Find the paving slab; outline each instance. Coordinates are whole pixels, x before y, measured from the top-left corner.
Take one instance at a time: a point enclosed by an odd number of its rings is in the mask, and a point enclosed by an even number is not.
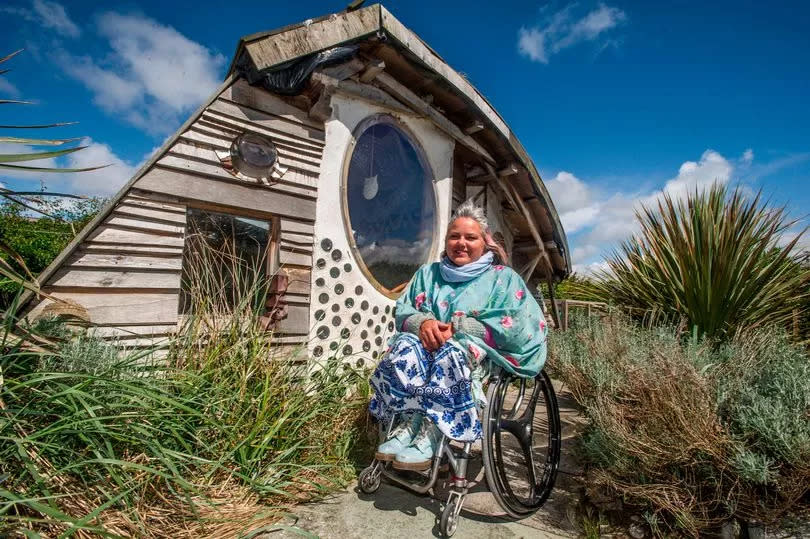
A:
[[[372,495],[363,494],[354,482],[349,488],[316,503],[299,505],[292,510],[294,517],[284,522],[321,538],[407,538],[440,537],[439,519],[448,493],[448,485],[440,478],[430,494],[418,495],[383,480],[380,489]],[[480,458],[472,458],[467,476],[471,482],[454,538],[566,538],[580,536],[577,509],[582,490],[582,467],[574,457],[573,444],[581,430],[584,421],[571,396],[562,386],[555,382],[562,421],[562,452],[557,482],[550,498],[540,510],[530,517],[517,521],[508,518],[488,490]],[[280,531],[265,535],[264,539],[301,537],[291,532]],[[480,455],[479,446],[473,448],[473,457]]]
[[[397,538],[441,537],[439,530],[442,502],[428,495],[420,496],[384,482],[374,495],[362,494],[354,483],[349,490],[337,494],[316,504],[307,504],[296,507],[293,512],[297,520],[286,522],[321,538],[365,539],[378,537]],[[490,539],[523,538],[554,539],[573,536],[539,529],[525,523],[474,514],[464,510],[454,538],[475,538]],[[289,532],[267,534],[268,539],[272,537],[301,537]]]

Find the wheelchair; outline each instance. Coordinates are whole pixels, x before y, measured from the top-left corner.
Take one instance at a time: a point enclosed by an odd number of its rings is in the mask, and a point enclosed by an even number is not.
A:
[[[489,377],[485,408],[481,411],[483,436],[481,442],[481,454],[487,485],[498,504],[509,517],[521,519],[531,516],[546,502],[554,486],[560,461],[561,429],[559,410],[555,392],[550,379],[543,370],[534,378],[520,378],[500,370]],[[382,478],[419,494],[425,494],[436,485],[440,470],[450,466],[450,492],[444,506],[440,521],[440,532],[445,537],[451,537],[456,531],[469,485],[467,469],[472,456],[473,442],[451,444],[444,435],[439,442],[431,467],[414,480],[392,468],[392,463],[375,460],[361,472],[358,478],[358,486],[363,493],[372,494],[379,489]],[[387,427],[386,438],[395,424],[393,417]]]

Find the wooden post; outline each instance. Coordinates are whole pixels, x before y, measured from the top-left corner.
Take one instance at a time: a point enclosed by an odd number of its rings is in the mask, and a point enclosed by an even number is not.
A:
[[[563,325],[564,323],[564,329],[568,330],[569,316],[569,307],[568,300],[563,300],[563,304],[564,320]]]
[[[551,307],[551,312],[555,325],[556,329],[563,329],[561,325],[561,320],[560,315],[557,304],[557,301],[554,294],[554,286],[553,281],[550,277],[547,282],[549,290],[549,295]]]

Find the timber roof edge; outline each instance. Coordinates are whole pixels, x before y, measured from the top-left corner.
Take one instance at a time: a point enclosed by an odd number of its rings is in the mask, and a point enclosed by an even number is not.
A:
[[[416,34],[405,26],[380,4],[374,4],[354,11],[333,13],[269,31],[255,33],[242,37],[238,43],[227,75],[232,76],[238,57],[247,47],[260,41],[305,27],[320,29],[343,22],[345,27],[343,32],[337,32],[332,39],[320,37],[309,41],[308,46],[288,55],[275,55],[274,62],[257,64],[253,54],[251,59],[258,70],[266,69],[301,57],[343,44],[364,39],[371,35],[380,34],[392,39],[427,69],[441,76],[444,82],[479,113],[484,121],[504,140],[528,173],[535,194],[545,207],[552,222],[555,242],[561,243],[565,264],[562,273],[566,275],[571,273],[571,261],[566,234],[552,199],[534,163],[521,143],[498,112],[473,84],[455,70],[433,49]]]

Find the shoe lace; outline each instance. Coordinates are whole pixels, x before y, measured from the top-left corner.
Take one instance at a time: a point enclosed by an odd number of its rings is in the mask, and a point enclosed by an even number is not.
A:
[[[411,418],[401,422],[392,430],[389,440],[394,439],[398,439],[403,436],[406,435],[412,438],[414,434],[414,418]]]

